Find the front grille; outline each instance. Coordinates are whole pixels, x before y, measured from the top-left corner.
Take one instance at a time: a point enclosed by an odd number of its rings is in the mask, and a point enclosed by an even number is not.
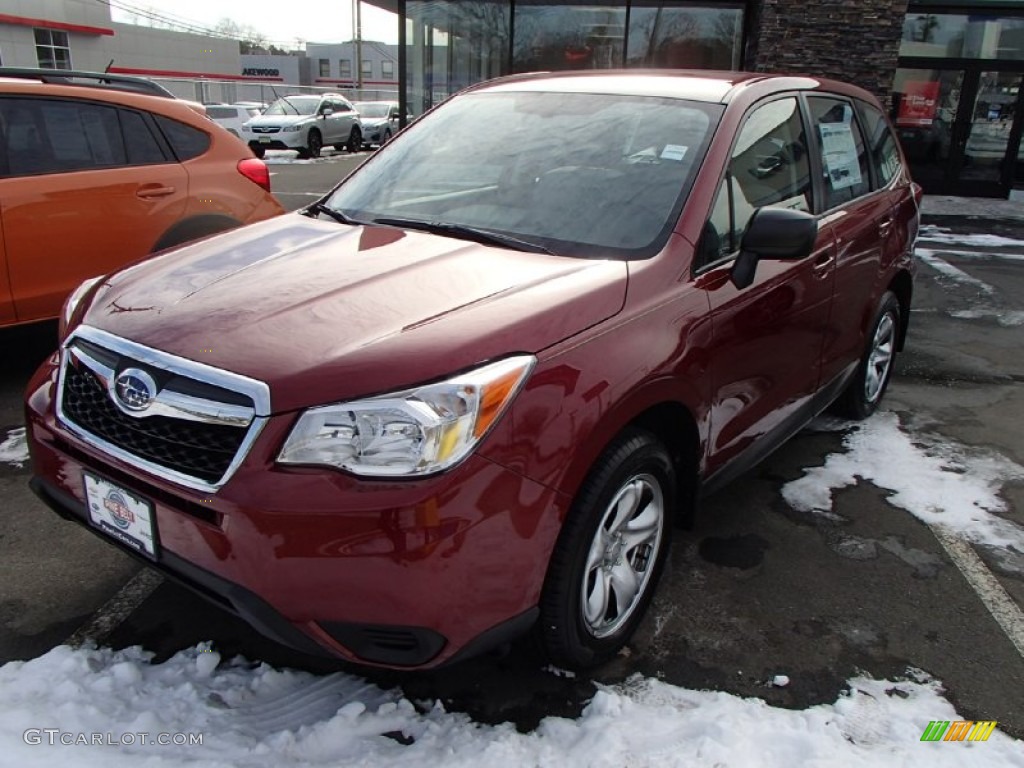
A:
[[[279,127],[252,127],[251,130],[253,133],[262,134],[278,133],[282,129]]]
[[[197,423],[157,416],[140,419],[123,414],[111,401],[107,392],[92,373],[69,366],[65,375],[63,404],[65,416],[86,430],[134,455],[169,469],[199,478],[212,484],[224,475],[235,456],[247,432],[246,428]]]
[[[67,344],[63,359],[58,415],[68,427],[111,455],[175,482],[202,490],[215,490],[228,479],[248,450],[266,419],[257,417],[257,411],[269,412],[269,391],[262,383],[127,342],[95,329],[81,327]],[[131,408],[114,389],[121,375],[149,377],[151,390],[143,408]]]

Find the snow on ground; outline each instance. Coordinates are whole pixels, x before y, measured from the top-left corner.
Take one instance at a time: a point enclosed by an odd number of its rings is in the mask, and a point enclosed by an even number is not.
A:
[[[994,451],[960,446],[945,438],[923,433],[909,434],[901,430],[898,415],[881,411],[864,422],[853,424],[843,440],[847,453],[829,455],[822,466],[805,469],[803,477],[783,485],[782,496],[794,509],[832,516],[833,491],[852,485],[861,479],[889,491],[888,502],[910,512],[927,524],[943,526],[978,544],[1015,549],[1024,553],[1024,528],[998,515],[1008,508],[998,491],[1005,482],[1024,480],[1024,468]]]
[[[1016,310],[1003,310],[984,308],[975,308],[977,309],[954,311],[950,313],[950,316],[961,319],[995,319],[1002,327],[1013,327],[1024,325],[1024,311]]]
[[[0,462],[10,464],[19,468],[29,461],[29,455],[25,428],[21,427],[8,431],[6,439],[0,444]]]
[[[791,711],[721,692],[688,690],[638,676],[618,686],[602,686],[578,719],[546,717],[533,732],[522,734],[509,724],[494,726],[474,722],[467,714],[446,711],[440,701],[409,702],[396,690],[383,690],[352,674],[321,676],[222,658],[206,645],[187,650],[158,665],[140,648],[117,650],[60,646],[40,658],[0,666],[0,764],[29,768],[64,763],[80,768],[231,766],[440,766],[448,767],[591,766],[830,766],[975,766],[1024,768],[1024,745],[997,730],[987,742],[921,742],[929,722],[961,720],[937,683],[911,669],[909,679],[892,682],[857,677],[833,704]],[[990,451],[963,448],[926,434],[905,435],[895,414],[881,412],[863,423],[820,422],[817,430],[846,429],[844,454],[835,454],[783,488],[786,499],[798,509],[828,511],[832,490],[853,484],[859,476],[891,492],[890,502],[930,521],[935,519],[977,541],[1020,548],[1024,531],[997,516],[1006,507],[997,492],[1003,481],[1024,479],[1024,468]]]
[[[945,228],[933,225],[925,225],[920,228],[918,242],[958,244],[967,246],[984,247],[1024,247],[1024,240],[1020,240],[991,234],[976,234],[954,233]]]
[[[346,155],[336,154],[326,154],[317,158],[311,158],[303,159],[299,158],[296,152],[287,150],[267,150],[263,159],[267,165],[288,164],[313,164],[329,162]]]
[[[690,691],[638,676],[621,685],[601,688],[577,720],[548,717],[532,733],[520,734],[510,725],[482,725],[435,702],[415,704],[348,674],[323,677],[237,662],[220,663],[217,654],[201,647],[183,651],[162,664],[152,664],[142,650],[71,649],[64,645],[33,661],[9,663],[0,670],[0,764],[29,768],[62,763],[80,768],[239,766],[250,768],[289,766],[430,766],[457,767],[584,766],[826,766],[830,768],[908,766],[925,761],[931,766],[1024,766],[1024,746],[996,730],[987,742],[920,742],[930,720],[961,720],[936,683],[919,674],[916,679],[894,682],[857,678],[835,703],[800,711],[774,708],[757,699],[742,699],[725,693]],[[187,743],[199,734],[202,744]]]

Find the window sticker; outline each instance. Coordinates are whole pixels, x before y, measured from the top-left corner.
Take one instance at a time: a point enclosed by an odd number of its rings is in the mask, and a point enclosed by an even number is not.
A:
[[[845,189],[862,183],[862,179],[856,146],[852,131],[852,126],[848,123],[820,123],[819,127],[826,170],[833,190]]]
[[[676,145],[666,145],[661,153],[661,159],[679,161],[683,160],[688,150],[688,146]]]

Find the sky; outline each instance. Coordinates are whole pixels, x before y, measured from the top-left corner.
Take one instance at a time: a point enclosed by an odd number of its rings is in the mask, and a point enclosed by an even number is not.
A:
[[[145,16],[151,14],[204,27],[214,27],[225,17],[244,27],[249,25],[265,35],[268,41],[283,47],[293,47],[297,38],[310,42],[340,42],[353,39],[352,3],[348,0],[287,0],[283,3],[254,2],[250,0],[177,0],[173,3],[153,3],[146,0],[109,0],[113,20],[118,22],[147,24]],[[362,39],[391,43],[398,43],[398,17],[363,1],[362,6]]]

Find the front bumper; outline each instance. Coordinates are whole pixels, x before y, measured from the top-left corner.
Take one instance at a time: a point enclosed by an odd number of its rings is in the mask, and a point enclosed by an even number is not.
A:
[[[53,359],[41,367],[27,389],[27,423],[36,492],[61,515],[85,525],[116,546],[122,546],[90,526],[86,512],[83,470],[95,473],[152,503],[159,543],[155,567],[252,624],[259,632],[302,651],[341,657],[359,663],[406,668],[433,667],[482,650],[528,628],[534,619],[546,567],[564,511],[560,495],[476,455],[448,473],[414,481],[364,482],[334,471],[278,467],[273,460],[295,418],[289,415],[272,417],[235,475],[214,495],[187,489],[123,463],[64,429],[55,419],[56,364]]]
[[[307,131],[286,132],[282,131],[271,134],[256,134],[249,131],[243,136],[249,144],[257,144],[267,149],[290,149],[295,150],[305,147],[307,143]]]

